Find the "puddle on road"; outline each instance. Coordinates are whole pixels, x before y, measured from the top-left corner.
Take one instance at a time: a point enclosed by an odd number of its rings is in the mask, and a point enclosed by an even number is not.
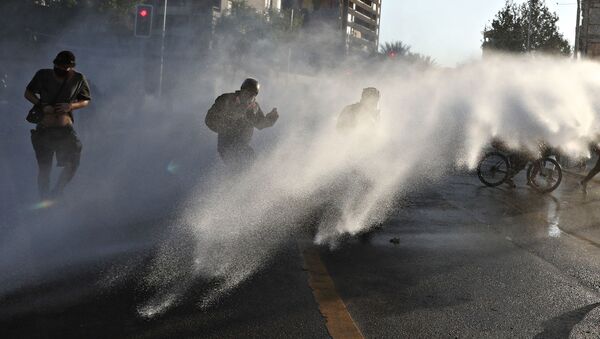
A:
[[[560,224],[560,216],[557,210],[549,205],[547,217],[548,225],[547,233],[548,231],[548,236],[552,238],[558,238],[561,236],[562,232],[559,226]]]

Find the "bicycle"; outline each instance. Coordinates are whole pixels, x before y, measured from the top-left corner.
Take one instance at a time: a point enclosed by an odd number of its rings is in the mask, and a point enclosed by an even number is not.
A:
[[[548,193],[554,191],[560,184],[562,180],[562,169],[559,163],[553,157],[548,156],[537,159],[528,161],[527,172],[527,176],[528,184],[537,191],[541,193]],[[485,154],[480,161],[477,168],[477,173],[481,182],[487,186],[494,187],[501,185],[514,176],[513,169],[509,157],[498,151],[493,151]]]
[[[584,157],[580,157],[576,158],[564,155],[559,155],[561,156],[557,157],[557,161],[560,163],[562,168],[566,170],[585,171],[587,167],[587,161],[588,159]]]

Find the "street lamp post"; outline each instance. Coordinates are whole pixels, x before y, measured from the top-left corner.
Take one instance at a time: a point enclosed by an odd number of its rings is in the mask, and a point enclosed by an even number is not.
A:
[[[168,0],[164,0],[163,21],[162,33],[161,44],[161,52],[159,81],[158,96],[161,97],[162,95],[163,80],[164,64],[165,39],[166,33],[166,22],[167,16]]]
[[[574,59],[578,59],[579,55],[580,43],[581,21],[581,0],[577,0],[577,6],[576,25],[576,29],[574,53]]]
[[[532,25],[532,21],[531,23],[532,17],[531,5],[532,1],[530,0],[528,2],[528,25],[527,44],[527,52],[530,52],[531,50],[531,43]]]
[[[287,64],[287,68],[288,78],[289,76],[291,65],[291,61],[292,49],[291,44],[288,48]],[[290,15],[290,32],[293,32],[294,12],[294,10],[292,7]]]

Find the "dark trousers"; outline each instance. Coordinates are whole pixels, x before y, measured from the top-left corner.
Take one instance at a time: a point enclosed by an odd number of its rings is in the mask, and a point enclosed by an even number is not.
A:
[[[57,166],[63,168],[57,183],[52,193],[59,196],[74,176],[79,165],[82,147],[82,145],[75,131],[71,126],[46,128],[39,126],[35,130],[31,130],[31,139],[38,165],[38,188],[41,199],[47,199],[50,195],[50,178],[53,160],[55,155],[57,160]]]
[[[228,145],[224,147],[219,147],[218,150],[221,158],[227,167],[231,170],[236,171],[240,171],[244,170],[248,168],[254,163],[255,157],[255,153],[252,147],[244,144],[238,145]]]
[[[588,182],[596,175],[599,173],[600,173],[600,159],[599,157],[595,165],[590,171],[587,175],[582,181],[582,183],[586,184]]]

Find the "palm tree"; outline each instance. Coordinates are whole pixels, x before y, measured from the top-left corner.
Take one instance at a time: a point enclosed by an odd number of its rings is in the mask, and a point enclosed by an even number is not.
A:
[[[381,45],[380,50],[380,55],[387,58],[391,60],[398,60],[425,67],[435,66],[436,64],[435,60],[429,56],[411,52],[411,46],[408,45],[400,41],[396,41],[394,42],[387,42]]]
[[[402,58],[407,56],[411,54],[410,49],[412,47],[400,41],[396,41],[394,42],[386,42],[381,46],[380,51],[381,54],[386,56],[391,59]]]

